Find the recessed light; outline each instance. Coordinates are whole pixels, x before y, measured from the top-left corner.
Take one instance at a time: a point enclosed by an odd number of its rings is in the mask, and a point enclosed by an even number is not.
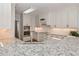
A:
[[[29,9],[25,10],[24,13],[27,14],[31,13],[32,12],[36,10],[32,8]]]

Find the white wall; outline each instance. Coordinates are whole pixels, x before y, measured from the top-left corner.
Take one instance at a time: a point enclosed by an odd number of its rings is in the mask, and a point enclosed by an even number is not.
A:
[[[11,33],[13,37],[14,35],[14,31],[15,29],[14,30],[15,26],[14,28],[15,24],[14,22],[15,18],[15,6],[13,5],[10,4],[12,3],[0,3],[0,28],[2,28],[6,29],[11,30]]]
[[[15,36],[15,4],[12,3],[11,6],[11,22],[9,21],[11,23],[11,27],[10,27],[12,31],[11,33],[13,36],[14,38]]]
[[[11,25],[10,27],[11,23],[11,4],[9,3],[0,3],[0,28],[5,28],[10,29]]]

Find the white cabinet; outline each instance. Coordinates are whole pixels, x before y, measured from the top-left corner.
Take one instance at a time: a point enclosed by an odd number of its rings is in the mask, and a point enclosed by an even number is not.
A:
[[[54,12],[50,12],[49,15],[49,20],[47,20],[47,24],[50,25],[52,26],[50,27],[54,27],[56,25],[55,22],[55,13]]]
[[[57,12],[56,11],[55,20],[55,26],[59,28],[65,28],[67,24],[67,12],[65,10],[61,10]]]
[[[44,22],[45,20],[44,24],[46,22],[47,25],[50,25],[50,17],[48,12],[44,13],[40,13],[39,16],[39,23],[41,26],[41,22],[40,19],[45,19]]]
[[[68,22],[67,11],[65,10],[66,9],[62,10],[61,14],[62,12],[61,16],[62,17],[61,20],[62,18],[61,23],[62,24],[61,27],[66,28],[68,26]]]
[[[36,26],[37,26],[36,22],[38,19],[37,20],[36,15],[31,15],[31,31],[34,31]]]
[[[78,19],[76,18],[79,18],[77,15],[78,15],[78,11],[77,8],[78,10],[77,6],[68,6],[61,9],[57,10],[52,11],[54,10],[49,11],[45,13],[41,13],[39,16],[39,19],[44,18],[46,19],[46,24],[51,26],[51,27],[64,28],[69,28],[67,27],[72,28],[77,28],[78,26]]]
[[[23,25],[26,26],[31,26],[31,16],[28,14],[29,15],[25,14],[23,16]]]
[[[39,17],[39,15],[35,15],[35,25],[36,27],[40,26]]]
[[[77,8],[77,27],[79,30],[79,5]]]
[[[55,14],[56,18],[55,20],[56,26],[57,27],[61,27],[62,25],[61,13],[62,12],[56,12],[56,16]]]
[[[78,30],[79,28],[79,16],[78,14],[77,26]]]
[[[71,7],[73,8],[69,8],[68,13],[68,18],[67,21],[68,19],[68,24],[70,28],[77,28],[77,7]]]
[[[60,11],[60,9],[57,13],[56,11],[55,19],[56,27],[63,28],[67,27],[72,28],[77,28],[77,7],[72,7],[74,6],[70,7],[64,9]]]

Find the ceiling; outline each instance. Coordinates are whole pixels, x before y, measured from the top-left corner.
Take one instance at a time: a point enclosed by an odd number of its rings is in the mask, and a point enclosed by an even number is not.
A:
[[[44,10],[44,11],[49,9],[56,10],[58,8],[59,9],[63,8],[67,6],[74,5],[79,5],[79,4],[75,3],[16,3],[15,6],[15,12],[18,13],[23,13],[23,11],[28,10],[26,9],[33,7],[31,8],[36,8],[38,10]]]

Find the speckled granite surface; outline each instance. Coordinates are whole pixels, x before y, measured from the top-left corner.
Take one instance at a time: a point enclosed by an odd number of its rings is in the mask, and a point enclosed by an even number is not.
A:
[[[8,46],[2,47],[0,47],[0,55],[5,56],[79,56],[79,38],[70,37],[66,37],[61,40],[56,40],[51,37],[49,37],[46,39],[45,40],[43,44],[29,44],[25,43],[27,44],[19,43],[19,40],[18,42],[14,42],[14,43]]]

